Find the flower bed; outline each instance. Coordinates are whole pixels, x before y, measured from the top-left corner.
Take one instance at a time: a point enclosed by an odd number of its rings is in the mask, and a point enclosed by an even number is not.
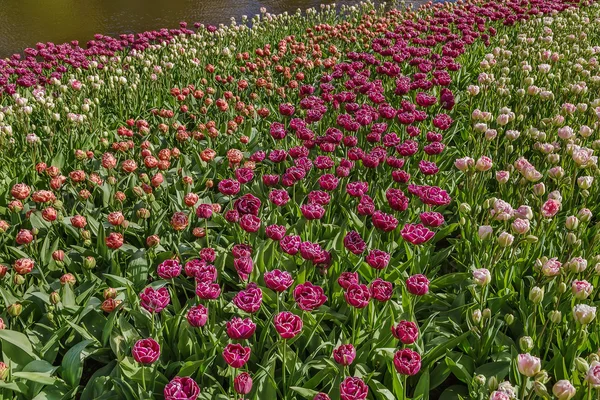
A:
[[[112,39],[99,36],[87,46],[42,44],[0,64],[0,189],[0,294],[2,298],[0,386],[3,397],[25,399],[71,398],[94,399],[313,399],[544,398],[587,398],[600,388],[600,332],[595,308],[600,264],[595,216],[598,212],[596,137],[600,107],[597,97],[600,11],[595,3],[532,0],[515,2],[479,1],[426,5],[415,11],[395,6],[388,10],[370,5],[276,16],[264,12],[247,25],[186,27]]]

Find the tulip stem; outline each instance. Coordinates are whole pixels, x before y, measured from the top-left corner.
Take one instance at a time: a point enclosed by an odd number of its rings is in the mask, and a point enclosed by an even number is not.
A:
[[[287,344],[285,339],[283,340],[282,359],[282,375],[283,389],[284,399],[287,399],[287,395],[286,374],[286,362]]]
[[[205,224],[205,233],[207,245],[207,248],[210,248],[210,243],[208,229],[208,219],[206,219],[204,220]]]
[[[146,393],[146,389],[145,372],[145,366],[142,365],[141,369],[142,371],[142,385],[144,393]]]
[[[352,333],[352,341],[353,345],[357,346],[356,339],[356,328],[357,316],[355,310],[357,309],[353,308],[352,311],[353,324]]]
[[[232,398],[234,400],[235,400],[236,396],[235,391],[235,385],[234,387],[235,381],[235,368],[231,367],[231,382],[230,387]]]
[[[520,399],[523,400],[525,399],[526,390],[527,382],[528,384],[529,377],[525,377],[521,390],[521,394]]]

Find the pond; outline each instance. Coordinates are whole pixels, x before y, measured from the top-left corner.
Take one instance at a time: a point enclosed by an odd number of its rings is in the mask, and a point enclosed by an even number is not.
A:
[[[124,33],[134,33],[163,28],[177,28],[179,21],[196,22],[217,25],[221,23],[229,24],[231,17],[236,17],[239,23],[242,15],[251,17],[259,12],[261,7],[265,7],[269,13],[295,12],[299,8],[303,10],[323,4],[333,4],[334,0],[149,0],[51,0],[47,1],[31,0],[2,0],[0,15],[0,58],[6,57],[25,48],[34,46],[37,42],[48,42],[61,43],[79,39],[82,46],[97,33],[113,36]],[[357,4],[356,0],[335,1],[335,4]],[[422,0],[415,0],[415,5],[426,2]]]

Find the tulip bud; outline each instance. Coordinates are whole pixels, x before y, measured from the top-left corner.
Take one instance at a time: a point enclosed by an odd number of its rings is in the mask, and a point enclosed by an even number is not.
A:
[[[19,316],[21,314],[22,310],[22,305],[19,303],[14,303],[10,305],[9,306],[7,310],[10,316],[15,317]]]
[[[62,250],[57,250],[53,252],[52,255],[53,260],[58,264],[56,265],[61,265],[58,263],[62,263],[64,259],[65,255],[64,251]]]
[[[148,247],[153,247],[157,246],[160,242],[160,238],[156,235],[152,235],[148,237],[147,236],[146,243]]]
[[[87,256],[84,260],[83,264],[84,268],[88,269],[89,270],[93,269],[96,265],[96,260],[95,258],[91,256]]]
[[[491,318],[491,310],[489,308],[485,308],[482,313],[482,317],[484,321]]]
[[[148,219],[150,216],[150,212],[148,209],[144,208],[139,208],[136,213],[138,218],[143,219]]]
[[[482,316],[482,314],[481,310],[477,309],[472,312],[472,320],[475,324],[479,324],[481,320]]]
[[[491,237],[492,233],[493,233],[493,229],[492,227],[488,225],[483,225],[485,226],[480,226],[478,230],[478,236],[481,240],[485,240]]]
[[[466,223],[466,219],[463,217],[462,216],[459,220],[459,224],[461,225],[465,225]]]
[[[545,193],[545,187],[544,183],[538,183],[533,186],[533,190],[534,194],[540,197],[544,195]]]
[[[585,223],[589,222],[590,221],[592,217],[592,213],[589,209],[585,208],[583,208],[578,212],[578,216],[581,221]]]
[[[149,193],[151,194],[148,194],[148,200],[149,202],[153,202],[155,201],[155,197],[153,193]]]
[[[527,353],[534,347],[534,343],[532,338],[528,336],[524,336],[519,339],[519,346],[522,351],[522,352]]]
[[[496,201],[498,199],[494,197],[491,198],[484,201],[483,206],[484,209],[488,209],[492,207]]]
[[[498,244],[502,247],[506,247],[511,246],[514,240],[514,236],[510,234],[507,232],[503,232],[499,235],[498,240]]]
[[[536,286],[532,288],[529,294],[529,300],[533,302],[535,304],[540,304],[543,299],[544,295],[544,290],[541,288]]]
[[[536,374],[534,378],[535,381],[544,384],[548,382],[549,381],[549,377],[547,371],[543,370],[542,370]]]
[[[561,322],[562,318],[562,314],[560,311],[556,311],[554,310],[549,313],[549,317],[552,323],[557,324]]]
[[[49,298],[51,303],[55,305],[59,303],[61,299],[59,293],[55,291],[51,293]]]
[[[546,387],[543,383],[536,381],[534,383],[534,390],[537,395],[543,398],[548,398],[549,396],[549,394]]]
[[[571,230],[575,230],[577,229],[579,225],[579,221],[577,217],[573,216],[568,216],[570,217],[567,217],[565,224],[566,229]]]
[[[486,378],[484,375],[478,374],[480,375],[476,375],[473,379],[473,385],[477,387],[483,387],[486,383]]]
[[[4,278],[8,270],[8,269],[5,265],[1,264],[0,265],[0,279]]]
[[[588,372],[589,368],[590,368],[588,363],[584,358],[580,357],[576,357],[575,360],[575,367],[580,373],[585,374]]]
[[[589,363],[596,362],[600,362],[600,355],[596,353],[591,353],[588,357],[588,361]]]
[[[496,377],[497,376],[493,376],[489,378],[487,384],[488,390],[493,391],[495,391],[498,387],[498,381]]]
[[[507,325],[511,326],[514,322],[514,315],[512,314],[506,314],[504,318],[505,321]]]
[[[558,154],[553,153],[547,155],[547,159],[550,164],[558,164],[560,161],[560,155]]]
[[[237,393],[244,395],[249,393],[252,389],[253,384],[252,379],[248,373],[244,372],[234,378],[234,388]]]
[[[117,295],[117,290],[114,288],[106,288],[103,292],[103,297],[106,299],[112,298],[114,299]]]
[[[558,286],[558,291],[560,294],[565,293],[567,289],[567,285],[563,282],[561,282]]]
[[[90,240],[91,238],[91,232],[88,230],[81,230],[81,237],[85,240]]]
[[[471,211],[471,206],[467,203],[461,203],[459,207],[459,211],[464,214],[469,214]]]
[[[9,368],[8,367],[4,362],[0,362],[0,381],[5,381],[8,376],[9,372]]]
[[[538,238],[537,236],[533,235],[527,235],[525,238],[525,240],[529,243],[537,243],[539,239]]]
[[[577,242],[577,237],[573,232],[569,232],[566,236],[566,240],[567,244],[572,246],[573,245]]]
[[[25,283],[25,277],[21,275],[17,274],[13,277],[13,281],[14,285],[21,285]]]
[[[141,187],[137,186],[135,186],[132,190],[136,196],[141,198],[142,197],[146,194],[145,193]]]

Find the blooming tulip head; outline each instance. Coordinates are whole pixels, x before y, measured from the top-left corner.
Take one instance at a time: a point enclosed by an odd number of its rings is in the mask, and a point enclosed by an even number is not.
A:
[[[397,372],[402,375],[407,375],[411,376],[417,374],[421,368],[421,356],[416,352],[410,349],[406,348],[401,350],[400,350],[395,353],[393,362]]]
[[[275,315],[274,320],[275,329],[283,339],[289,339],[293,338],[299,334],[302,330],[303,324],[302,319],[298,316],[290,312],[284,311],[286,312],[281,312]]]
[[[392,333],[394,337],[398,339],[404,344],[412,344],[417,340],[419,333],[417,325],[411,321],[402,320],[396,325],[392,327]]]
[[[412,276],[407,279],[406,283],[408,292],[414,295],[422,296],[428,293],[429,289],[429,280],[425,276],[421,274],[417,274]]]
[[[369,390],[367,384],[361,379],[357,377],[346,377],[340,384],[340,400],[364,400],[367,398]]]
[[[553,394],[557,397],[558,400],[569,400],[575,396],[576,390],[569,380],[558,380],[554,385],[552,389]]]
[[[580,323],[582,325],[587,325],[595,319],[596,315],[596,307],[590,306],[586,304],[578,304],[573,307],[573,316],[576,322]]]
[[[164,391],[164,396],[165,400],[196,400],[200,393],[200,389],[198,385],[192,378],[188,377],[175,377],[165,386]]]
[[[526,353],[527,354],[519,354],[518,356],[517,363],[518,371],[523,375],[527,377],[532,377],[536,375],[541,369],[541,362],[539,358]]]
[[[138,340],[135,344],[132,349],[132,354],[135,360],[136,361],[142,364],[151,364],[157,361],[160,355],[160,346],[155,340],[150,338]]]
[[[232,367],[237,369],[241,368],[246,364],[250,357],[251,351],[250,347],[245,347],[240,344],[236,343],[237,344],[228,344],[224,349],[222,353],[223,359]]]
[[[490,283],[491,279],[491,275],[489,270],[485,268],[481,268],[473,271],[473,279],[476,284],[480,286],[484,286]]]
[[[336,362],[341,365],[346,366],[350,365],[354,360],[356,356],[356,350],[352,344],[347,344],[345,345],[341,345],[334,349],[333,353],[333,357]]]

